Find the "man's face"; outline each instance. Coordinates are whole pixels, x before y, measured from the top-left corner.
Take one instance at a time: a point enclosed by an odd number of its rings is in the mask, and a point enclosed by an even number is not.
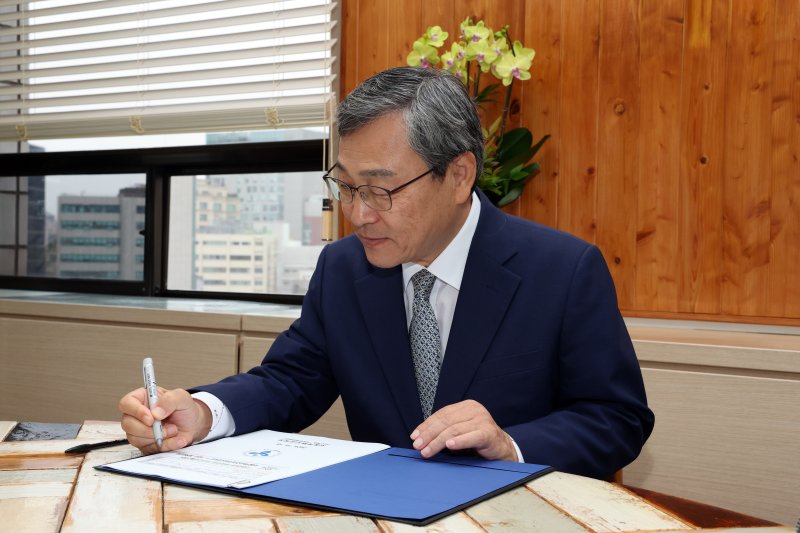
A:
[[[442,181],[431,174],[392,194],[392,208],[388,211],[376,211],[366,206],[357,194],[351,204],[342,203],[342,209],[364,247],[368,261],[379,268],[390,268],[406,262],[414,262],[427,266],[444,250],[463,224],[470,208],[470,193],[474,175],[474,158],[469,154],[462,154],[450,166]],[[426,171],[429,167],[408,145],[402,114],[398,112],[388,114],[340,139],[336,177],[354,187],[367,184],[392,190]],[[470,160],[472,175],[468,173]]]

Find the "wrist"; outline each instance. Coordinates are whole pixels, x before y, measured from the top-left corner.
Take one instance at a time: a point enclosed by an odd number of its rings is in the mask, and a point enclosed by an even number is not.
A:
[[[200,400],[193,398],[195,404],[198,412],[197,418],[198,422],[194,435],[192,443],[196,443],[202,441],[209,433],[211,429],[213,418],[210,408],[205,403]]]
[[[506,439],[507,449],[508,447],[507,461],[514,462],[520,462],[520,458],[517,452],[517,447],[512,437],[508,433],[504,431],[504,435]]]

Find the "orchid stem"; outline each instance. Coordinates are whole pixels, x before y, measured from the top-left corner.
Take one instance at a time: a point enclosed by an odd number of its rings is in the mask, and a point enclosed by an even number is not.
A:
[[[510,106],[511,92],[513,84],[513,80],[512,83],[508,85],[504,104],[502,114],[502,119],[500,129],[500,142],[497,144],[499,148],[502,144],[505,132],[507,120],[508,115]]]

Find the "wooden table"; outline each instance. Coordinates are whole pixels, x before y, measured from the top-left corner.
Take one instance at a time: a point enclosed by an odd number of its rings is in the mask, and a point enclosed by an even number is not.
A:
[[[117,422],[86,421],[74,440],[56,440],[0,442],[0,530],[34,532],[168,532],[173,533],[218,531],[315,532],[337,531],[354,532],[399,532],[417,530],[441,532],[532,531],[579,533],[621,531],[653,532],[660,531],[695,531],[704,529],[695,523],[657,506],[647,499],[620,485],[562,473],[552,473],[423,528],[386,521],[320,511],[231,496],[142,479],[99,472],[93,466],[134,456],[139,452],[129,446],[94,451],[84,456],[64,455],[63,450],[78,443],[108,440],[124,437]],[[759,527],[747,528],[748,532],[793,532],[793,528],[782,526],[764,526],[765,522],[754,519]],[[14,428],[14,422],[0,422],[0,441]],[[713,531],[743,531],[741,527]]]

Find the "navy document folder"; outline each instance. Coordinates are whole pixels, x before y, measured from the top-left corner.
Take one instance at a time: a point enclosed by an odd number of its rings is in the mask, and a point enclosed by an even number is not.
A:
[[[291,477],[244,488],[222,487],[186,482],[178,478],[137,474],[115,469],[112,464],[95,467],[100,470],[154,479],[241,496],[401,522],[417,525],[425,525],[552,471],[549,466],[501,461],[491,461],[473,457],[440,454],[430,459],[422,459],[418,451],[399,448],[390,448]]]

